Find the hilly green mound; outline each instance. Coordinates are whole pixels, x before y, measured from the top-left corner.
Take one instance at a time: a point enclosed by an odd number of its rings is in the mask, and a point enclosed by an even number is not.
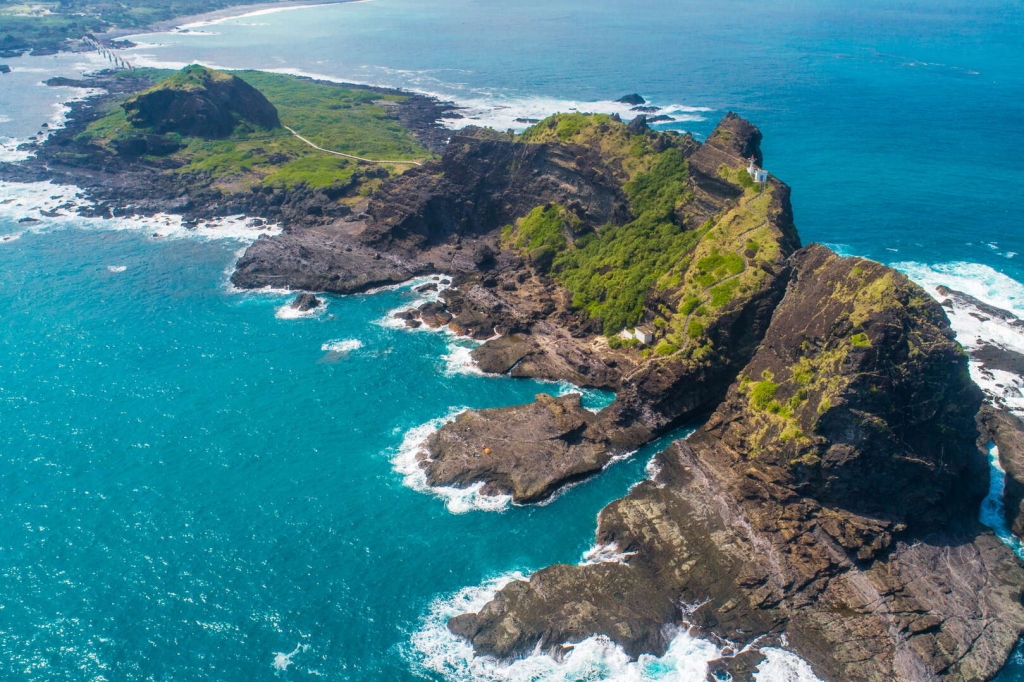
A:
[[[230,137],[240,127],[249,132],[259,129],[273,130],[281,127],[277,110],[260,91],[236,76],[197,65],[191,65],[146,90],[131,97],[121,105],[132,128],[147,130],[157,134],[177,133],[184,136],[214,139]]]

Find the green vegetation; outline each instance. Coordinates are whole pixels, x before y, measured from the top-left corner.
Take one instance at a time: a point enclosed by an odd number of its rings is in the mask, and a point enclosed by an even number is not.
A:
[[[601,321],[603,332],[610,336],[653,316],[658,344],[649,352],[656,357],[680,354],[697,363],[715,355],[714,347],[706,335],[719,317],[759,290],[781,258],[778,234],[766,218],[773,197],[770,184],[763,195],[744,168],[721,167],[720,174],[744,192],[732,208],[695,229],[686,215],[693,210],[685,139],[631,134],[625,125],[606,115],[558,114],[529,128],[519,138],[525,142],[581,145],[597,152],[622,182],[634,219],[623,225],[604,225],[571,241],[550,210],[543,224],[537,209],[507,234],[516,236],[514,246],[527,256],[536,248],[532,261],[545,263],[554,251],[549,272],[573,294],[573,305]]]
[[[857,347],[870,347],[871,343],[866,333],[861,332],[853,335],[851,339],[852,344]]]
[[[624,186],[636,219],[622,226],[606,226],[597,233],[580,238],[573,249],[563,251],[554,261],[556,276],[573,294],[573,304],[593,317],[601,319],[604,332],[610,334],[637,323],[643,316],[647,294],[654,284],[689,252],[700,237],[700,231],[685,230],[676,220],[675,210],[690,199],[686,184],[688,172],[686,161],[678,149],[669,149],[655,156],[649,171],[641,173]]]
[[[529,259],[541,272],[547,272],[551,267],[554,260],[580,232],[583,224],[579,218],[559,205],[551,204],[534,209],[514,226],[507,226],[503,232],[503,240],[506,245],[519,251]]]
[[[385,95],[369,90],[342,87],[293,76],[252,71],[232,72],[263,93],[276,108],[282,124],[323,148],[371,159],[418,160],[428,158],[429,154],[396,119],[389,116],[389,109],[406,98],[396,95]],[[283,128],[269,131],[239,126],[230,138],[218,140],[169,136],[184,147],[170,156],[181,165],[174,173],[207,173],[214,184],[233,192],[258,183],[292,188],[301,184],[316,188],[343,187],[353,196],[374,189],[388,173],[400,173],[409,167],[398,165],[375,167],[313,149]],[[113,146],[118,140],[139,132],[129,123],[121,106],[112,105],[107,115],[89,125],[82,137],[102,146]],[[123,78],[147,78],[186,89],[197,86],[197,79],[188,71],[176,72],[152,69],[141,69],[120,74]],[[361,170],[357,183],[351,182],[357,170]]]

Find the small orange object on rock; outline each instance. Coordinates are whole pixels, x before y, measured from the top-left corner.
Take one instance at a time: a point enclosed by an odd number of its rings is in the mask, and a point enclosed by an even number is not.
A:
[[[491,454],[491,449],[485,447],[483,451],[485,455],[487,455]]]

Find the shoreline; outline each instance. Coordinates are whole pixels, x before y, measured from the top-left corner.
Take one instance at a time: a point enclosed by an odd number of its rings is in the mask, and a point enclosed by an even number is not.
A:
[[[285,0],[281,2],[266,2],[250,4],[240,4],[201,14],[180,16],[175,18],[156,22],[140,28],[116,28],[94,36],[102,42],[122,39],[128,36],[169,32],[181,27],[193,24],[217,22],[240,17],[259,12],[264,14],[267,10],[286,11],[324,6],[346,4],[366,0]]]

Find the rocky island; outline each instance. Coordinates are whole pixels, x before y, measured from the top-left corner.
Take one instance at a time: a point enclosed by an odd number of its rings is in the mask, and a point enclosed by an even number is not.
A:
[[[736,114],[728,114],[706,140],[651,129],[642,114],[629,123],[606,115],[559,114],[518,134],[470,127],[451,134],[435,125],[445,106],[408,95],[248,72],[231,75],[192,66],[179,74],[149,72],[110,78],[107,100],[77,110],[68,129],[52,136],[28,164],[0,166],[0,177],[74,182],[89,192],[100,215],[172,211],[190,219],[237,214],[282,222],[282,234],[258,238],[241,257],[231,281],[239,287],[285,287],[306,293],[294,305],[305,312],[320,305],[313,292],[348,294],[430,273],[447,277],[438,299],[398,314],[407,326],[442,326],[482,342],[472,355],[483,371],[612,390],[616,400],[597,414],[583,408],[578,395],[540,396],[529,405],[465,412],[427,438],[418,461],[431,486],[481,487],[522,504],[541,501],[681,424],[704,425],[655,457],[652,476],[600,512],[596,541],[617,550],[615,561],[548,567],[503,589],[481,611],[454,617],[448,627],[482,654],[508,660],[540,649],[557,655],[592,635],[605,635],[632,656],[664,653],[673,634],[687,628],[728,645],[733,653],[712,667],[748,681],[764,647],[784,641],[825,680],[985,680],[997,673],[1024,629],[1024,568],[1011,550],[978,521],[978,508],[989,488],[987,447],[994,442],[1007,470],[1006,521],[1019,534],[1024,496],[1023,425],[998,405],[985,405],[941,304],[895,269],[799,242],[787,185],[773,176],[755,183],[762,163],[760,130]],[[971,303],[949,291],[949,306]]]

